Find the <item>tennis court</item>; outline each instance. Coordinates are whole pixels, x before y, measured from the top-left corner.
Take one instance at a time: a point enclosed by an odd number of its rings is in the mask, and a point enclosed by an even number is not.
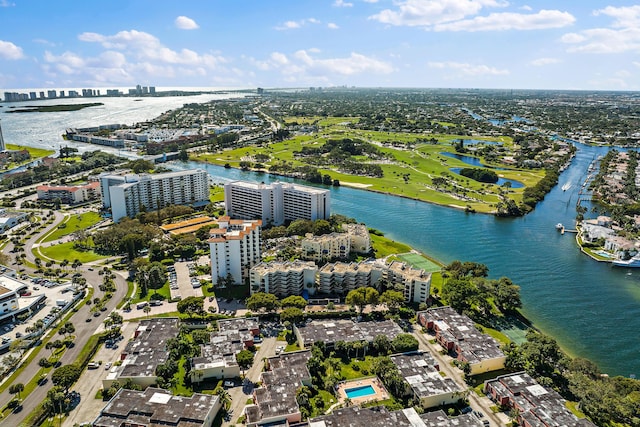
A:
[[[432,261],[419,254],[413,253],[398,254],[397,256],[400,260],[409,264],[416,268],[421,269],[427,272],[436,272],[441,270],[441,266],[438,265]]]
[[[501,332],[509,338],[513,342],[519,345],[526,342],[526,334],[530,327],[525,324],[518,319],[514,317],[509,316],[499,321],[495,322],[495,328]]]

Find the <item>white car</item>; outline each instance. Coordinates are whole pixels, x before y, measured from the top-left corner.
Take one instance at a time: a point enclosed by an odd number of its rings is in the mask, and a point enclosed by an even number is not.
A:
[[[105,365],[105,370],[111,369],[109,368],[113,365],[112,364],[111,362],[107,362]]]

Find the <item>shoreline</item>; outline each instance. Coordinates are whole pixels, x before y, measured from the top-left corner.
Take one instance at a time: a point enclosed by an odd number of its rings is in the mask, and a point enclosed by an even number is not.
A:
[[[368,188],[372,185],[370,184],[364,184],[345,182],[340,181],[340,185],[336,187],[343,186],[359,190],[368,191],[380,194],[403,198],[409,200],[426,203],[437,206],[456,209],[462,211],[467,211],[466,207],[449,204],[443,204],[428,200],[424,200],[411,197],[404,195],[386,191]],[[288,175],[280,173],[272,172],[262,169],[256,169],[252,168],[246,169],[230,166],[229,168],[243,171],[247,171],[262,174],[267,174],[273,176],[278,176],[295,179],[304,180],[295,176]],[[189,161],[225,168],[225,166],[222,166],[215,163],[211,163],[204,160],[189,158]],[[475,210],[467,213],[488,215],[497,217],[495,211],[485,212]]]

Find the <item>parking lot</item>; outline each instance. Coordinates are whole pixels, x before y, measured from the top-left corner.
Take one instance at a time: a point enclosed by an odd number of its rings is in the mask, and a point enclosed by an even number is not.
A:
[[[28,336],[27,328],[38,324],[43,325],[45,329],[54,322],[65,306],[73,301],[75,288],[70,282],[60,283],[49,281],[45,279],[19,280],[27,286],[20,291],[18,302],[19,310],[27,307],[32,306],[35,311],[31,318],[24,322],[14,321],[9,316],[0,326],[0,339],[3,345],[10,345],[13,340],[24,338]],[[43,301],[38,304],[39,299]],[[44,295],[45,299],[41,299]]]
[[[192,276],[195,272],[195,263],[191,262],[178,262],[168,268],[171,296],[173,298],[181,298],[183,299],[190,296],[201,297],[203,296],[202,290],[200,286],[200,281],[196,276]]]

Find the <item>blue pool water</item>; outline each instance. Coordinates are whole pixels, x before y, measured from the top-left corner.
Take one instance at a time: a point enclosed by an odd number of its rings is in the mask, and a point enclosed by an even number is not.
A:
[[[374,388],[370,385],[366,385],[348,389],[345,390],[346,396],[350,399],[358,398],[376,394]]]

